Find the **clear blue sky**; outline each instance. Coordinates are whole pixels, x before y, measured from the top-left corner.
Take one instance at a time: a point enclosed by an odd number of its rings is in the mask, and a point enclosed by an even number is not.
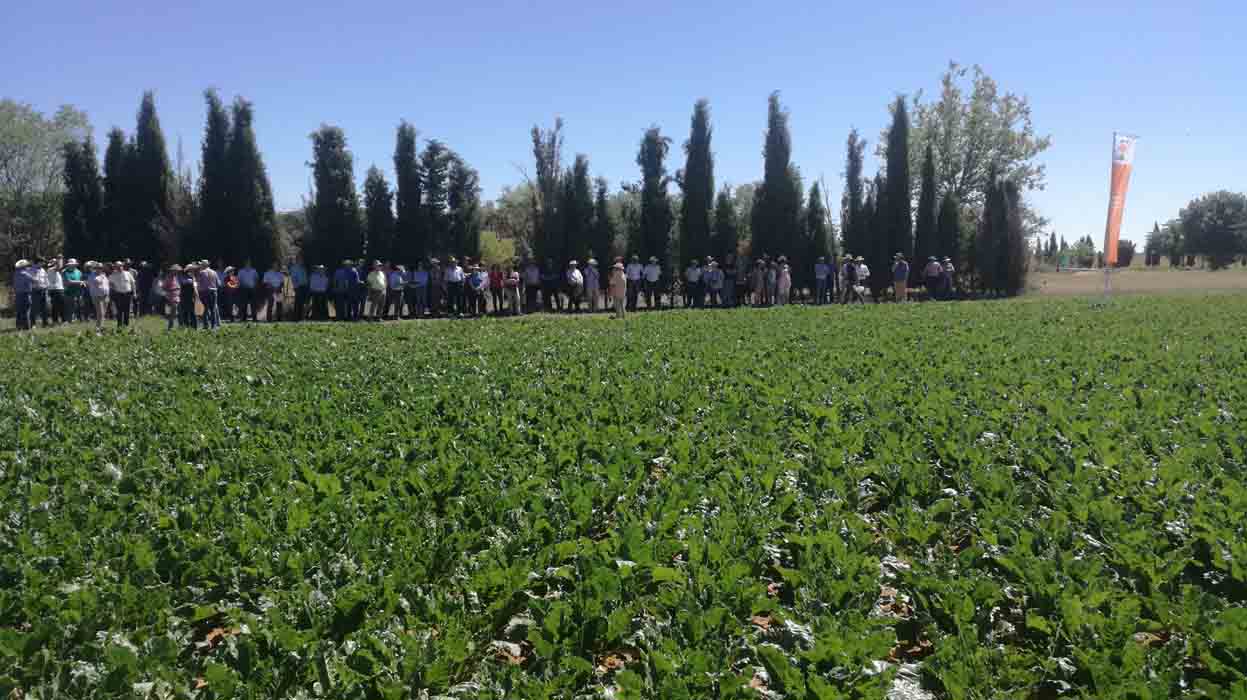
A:
[[[693,101],[701,96],[711,100],[718,182],[739,183],[759,179],[767,94],[777,88],[791,111],[795,161],[808,179],[824,176],[838,201],[847,131],[855,125],[874,143],[887,120],[886,104],[896,93],[934,92],[948,60],[981,64],[1002,88],[1030,96],[1037,130],[1055,141],[1045,155],[1049,185],[1032,200],[1061,236],[1102,238],[1107,200],[1111,133],[1116,129],[1141,135],[1122,234],[1139,242],[1154,220],[1170,219],[1191,197],[1215,189],[1247,189],[1242,162],[1247,149],[1246,3],[1229,0],[1180,6],[1170,2],[1044,3],[748,3],[732,0],[662,4],[561,2],[383,2],[350,6],[304,0],[189,3],[7,0],[0,93],[49,112],[66,102],[87,110],[99,141],[113,124],[131,131],[142,90],[153,89],[171,153],[181,138],[188,161],[197,164],[203,121],[202,89],[215,85],[227,100],[239,94],[255,102],[257,134],[280,210],[296,207],[309,188],[310,133],[322,122],[342,126],[355,156],[357,182],[372,162],[391,172],[395,126],[402,117],[456,149],[479,171],[486,198],[521,179],[515,165],[531,167],[528,129],[564,117],[567,155],[587,153],[594,173],[617,183],[637,178],[634,154],[644,127],[656,123],[675,140],[671,171],[680,166]]]

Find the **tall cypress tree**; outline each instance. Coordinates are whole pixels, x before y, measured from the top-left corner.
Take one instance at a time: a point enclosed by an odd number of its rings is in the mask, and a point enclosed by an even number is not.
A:
[[[957,270],[962,265],[961,251],[960,206],[953,193],[950,191],[945,194],[940,206],[937,227],[937,254],[949,257]]]
[[[892,282],[891,265],[893,249],[892,240],[889,234],[892,210],[890,206],[891,192],[883,175],[880,173],[875,176],[874,187],[875,194],[874,209],[870,219],[870,232],[864,256],[871,271],[871,276],[869,281],[873,296],[876,302],[881,300]]]
[[[715,255],[723,259],[728,255],[735,255],[739,244],[740,234],[740,224],[737,209],[730,186],[725,185],[717,195],[715,210],[715,230],[712,242],[712,249]]]
[[[125,180],[131,194],[123,196],[131,218],[125,232],[126,244],[122,247],[126,254],[136,259],[156,262],[173,259],[178,254],[178,244],[172,224],[171,210],[173,177],[165,140],[156,111],[153,93],[147,90],[142,98],[130,152],[125,160],[128,175]]]
[[[1003,222],[1005,226],[1002,244],[1002,289],[1006,296],[1015,296],[1022,293],[1025,288],[1027,268],[1027,249],[1022,218],[1023,211],[1020,188],[1015,180],[1009,178],[1003,184],[1003,202],[1007,209]]]
[[[932,146],[929,142],[925,151],[922,169],[922,176],[915,234],[914,259],[911,269],[911,280],[916,284],[922,280],[923,274],[922,269],[929,256],[938,255],[938,219],[935,186],[935,171]]]
[[[684,144],[686,159],[685,167],[676,175],[683,193],[680,216],[680,257],[684,260],[704,257],[712,252],[710,243],[715,192],[714,183],[714,161],[711,146],[712,131],[708,100],[700,99],[695,103],[691,121],[689,138]]]
[[[596,190],[596,195],[594,207],[594,230],[592,254],[598,258],[600,270],[605,271],[613,259],[615,244],[616,229],[610,212],[607,183],[606,178],[599,177],[595,180]],[[600,275],[604,287],[607,279],[607,274]]]
[[[251,102],[238,97],[232,105],[232,128],[227,151],[231,219],[230,231],[234,246],[230,253],[239,263],[250,259],[257,269],[263,270],[280,261],[281,253],[270,181],[257,146],[253,126],[253,114]]]
[[[1007,258],[1006,247],[1004,238],[1007,230],[1008,208],[1003,186],[994,169],[988,180],[984,201],[984,209],[980,220],[974,248],[973,269],[977,274],[982,289],[987,292],[1002,293],[1005,283],[1005,262]]]
[[[101,238],[104,233],[102,216],[103,198],[95,144],[89,131],[83,142],[69,142],[64,147],[63,179],[65,188],[62,204],[62,221],[65,239],[64,248],[66,255],[85,259],[105,255],[107,251],[101,244]]]
[[[393,241],[395,226],[395,219],[393,209],[393,195],[389,184],[381,170],[373,164],[367,172],[364,184],[364,199],[366,230],[366,249],[368,257],[388,261],[392,259]]]
[[[103,179],[104,201],[102,226],[104,230],[100,242],[100,255],[108,257],[115,257],[124,250],[127,239],[126,232],[132,219],[127,197],[132,191],[127,182],[130,173],[127,163],[131,149],[121,128],[115,127],[109,131],[103,169]]]
[[[794,185],[799,181],[794,177],[795,171],[791,163],[791,137],[788,126],[789,113],[781,106],[778,92],[773,92],[768,99],[768,121],[764,149],[764,180],[756,190],[752,213],[752,250],[754,255],[768,254],[772,255],[791,254],[795,251],[782,249],[801,238],[800,193]]]
[[[353,156],[347,147],[345,135],[339,127],[324,125],[310,135],[313,144],[313,170],[314,180],[313,215],[310,223],[311,245],[305,243],[304,252],[307,261],[335,266],[347,258],[355,259],[361,255],[359,203],[353,173]]]
[[[913,229],[909,164],[909,118],[904,98],[898,96],[892,108],[892,124],[888,134],[887,155],[887,203],[886,228],[892,252],[900,252],[907,257],[913,257]]]
[[[480,257],[480,234],[481,224],[479,175],[476,170],[467,165],[458,155],[452,153],[448,175],[448,185],[447,200],[449,211],[451,249],[474,259]]]
[[[636,161],[642,172],[640,215],[640,255],[647,260],[651,255],[656,257],[669,276],[675,270],[670,255],[670,239],[673,217],[667,190],[668,179],[665,163],[672,139],[662,136],[659,126],[652,126],[645,133],[641,141]]]
[[[561,157],[563,142],[562,129],[563,123],[561,118],[556,118],[553,129],[545,130],[533,125],[531,135],[537,180],[531,190],[532,199],[531,214],[533,220],[534,254],[539,259],[553,259],[560,262],[566,259],[566,253],[563,249],[564,240],[561,218],[563,190]]]
[[[573,166],[566,171],[563,178],[562,210],[561,215],[563,226],[563,254],[569,258],[580,258],[582,262],[586,253],[592,246],[594,204],[587,157],[582,154],[577,154]]]
[[[198,186],[198,219],[195,234],[185,247],[190,257],[205,258],[215,261],[229,255],[233,257],[237,241],[233,227],[233,207],[229,189],[233,175],[230,170],[229,155],[230,118],[217,92],[210,88],[204,94],[207,111],[201,154],[200,174]]]
[[[448,208],[449,180],[452,153],[441,141],[433,139],[428,141],[421,155],[421,171],[423,178],[421,209],[424,227],[427,232],[430,250],[439,255],[463,255],[462,251],[451,249],[449,212]]]
[[[806,229],[809,242],[808,259],[800,264],[802,268],[810,268],[812,277],[812,267],[818,257],[826,257],[831,253],[828,216],[824,203],[820,184],[816,180],[809,193],[808,203],[805,211],[806,217]]]
[[[397,130],[394,160],[396,183],[395,201],[396,205],[396,230],[393,257],[410,265],[429,256],[429,247],[421,213],[422,177],[417,147],[417,130],[409,123],[402,121]]]
[[[868,232],[864,210],[863,154],[866,143],[854,128],[850,131],[846,145],[845,185],[842,218],[842,230],[845,252],[855,255],[865,255]]]

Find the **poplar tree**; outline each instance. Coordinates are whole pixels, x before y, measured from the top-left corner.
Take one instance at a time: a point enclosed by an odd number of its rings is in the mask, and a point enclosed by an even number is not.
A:
[[[898,96],[892,108],[892,125],[888,132],[887,153],[887,209],[885,224],[889,242],[890,252],[900,252],[908,258],[913,257],[913,226],[911,206],[909,151],[909,119],[905,99]]]
[[[186,242],[185,251],[192,257],[214,260],[233,255],[234,233],[231,229],[233,216],[229,187],[232,176],[229,161],[230,118],[216,91],[209,88],[204,94],[207,111],[201,154],[198,188],[198,220],[191,240]]]
[[[828,213],[825,208],[820,184],[816,180],[809,193],[808,203],[805,211],[807,236],[809,241],[808,259],[800,263],[802,268],[809,268],[811,280],[813,267],[818,257],[827,257],[831,251],[829,231]]]
[[[945,193],[939,209],[937,228],[938,251],[936,254],[949,257],[954,264],[955,268],[960,269],[962,262],[961,247],[960,206],[953,193],[950,191]]]
[[[481,214],[479,176],[476,170],[467,165],[458,155],[452,152],[449,160],[447,199],[451,250],[475,259],[479,259],[481,250],[480,242]]]
[[[735,255],[739,246],[740,232],[740,226],[736,203],[733,199],[731,186],[724,186],[719,192],[716,198],[715,215],[715,230],[712,242],[714,254],[724,260],[729,255]]]
[[[264,270],[281,260],[281,251],[271,186],[264,163],[257,146],[253,126],[253,112],[251,103],[240,97],[235,100],[232,107],[232,127],[227,154],[228,158],[228,190],[232,216],[229,225],[229,231],[233,246],[226,253],[238,262],[251,260],[256,269]],[[351,248],[363,247],[356,243]]]
[[[891,267],[893,248],[889,230],[891,215],[890,201],[891,194],[883,174],[878,173],[874,182],[875,199],[874,208],[870,221],[870,235],[867,244],[867,251],[863,254],[871,271],[869,283],[876,302],[881,300],[892,282]]]
[[[421,213],[422,183],[421,166],[417,149],[417,129],[403,120],[397,128],[394,162],[396,182],[395,202],[396,206],[396,229],[392,257],[412,265],[430,255],[426,231]]]
[[[911,280],[915,285],[921,283],[923,276],[922,269],[930,256],[938,255],[938,218],[935,187],[935,171],[932,148],[928,143],[922,167],[921,185],[915,231],[914,260],[911,266]]]
[[[308,263],[319,262],[332,268],[345,259],[356,259],[362,254],[359,200],[356,192],[353,170],[353,157],[347,146],[345,135],[341,129],[335,126],[323,125],[309,136],[313,143],[313,163],[314,189],[311,226],[311,245],[305,243],[304,252]]]
[[[103,233],[100,238],[101,254],[107,257],[114,257],[123,252],[127,237],[126,232],[131,220],[127,199],[127,195],[130,191],[127,181],[129,170],[126,162],[129,157],[130,148],[123,131],[119,128],[115,127],[109,131],[103,167]]]
[[[752,212],[752,248],[754,255],[792,254],[792,250],[784,251],[784,247],[800,239],[801,224],[800,217],[800,193],[795,185],[798,181],[791,160],[791,137],[788,126],[789,113],[781,106],[778,92],[773,92],[768,99],[768,123],[764,147],[764,177],[760,186],[756,189]]]
[[[452,153],[441,141],[434,139],[428,141],[421,155],[421,172],[423,177],[421,210],[424,228],[427,232],[429,249],[435,254],[442,255],[450,254],[461,255],[462,251],[450,250],[450,221],[448,208],[449,178]]]
[[[100,173],[93,139],[89,132],[82,143],[71,141],[64,145],[63,171],[64,193],[62,201],[62,223],[64,234],[64,250],[67,257],[79,257],[85,259],[103,256],[107,251],[101,244],[101,238],[104,233],[102,215],[103,199]]]
[[[586,253],[592,246],[594,204],[587,156],[577,153],[573,166],[566,171],[563,178],[562,208],[561,217],[563,224],[563,242],[561,248],[567,258],[578,258],[582,263]]]
[[[174,236],[171,213],[171,193],[174,180],[164,136],[156,110],[153,92],[147,91],[143,96],[136,120],[136,128],[124,162],[125,185],[122,197],[125,208],[122,251],[135,259],[156,262],[173,259],[178,251],[178,242]]]
[[[599,177],[595,180],[596,194],[594,209],[594,230],[592,254],[597,257],[599,264],[599,270],[604,273],[612,263],[614,253],[616,230],[610,211],[608,190],[606,178]],[[607,275],[603,273],[600,277],[604,287],[607,280]]]
[[[669,180],[665,163],[672,139],[662,136],[659,126],[652,126],[645,133],[641,141],[636,161],[642,172],[640,211],[640,254],[644,260],[652,256],[657,257],[665,272],[670,275],[674,270],[670,254],[670,237],[673,219],[667,188]]]
[[[695,103],[690,128],[690,135],[684,146],[686,161],[684,168],[676,174],[683,194],[680,215],[680,258],[686,261],[691,258],[701,258],[711,253],[711,218],[714,205],[714,161],[711,146],[712,132],[708,100],[700,99]]]
[[[864,255],[868,230],[866,226],[867,215],[864,211],[863,155],[866,143],[854,128],[850,130],[846,145],[845,186],[842,205],[842,234],[845,251],[857,255]]]
[[[562,224],[560,214],[563,194],[562,179],[563,175],[561,158],[563,142],[562,130],[563,122],[561,118],[557,118],[552,129],[546,130],[534,125],[531,131],[536,180],[530,190],[534,254],[539,260],[554,259],[561,262],[564,258]]]
[[[389,184],[381,170],[373,164],[367,172],[363,189],[366,231],[366,253],[369,258],[387,261],[392,260],[393,240],[395,225],[393,206],[394,197]]]

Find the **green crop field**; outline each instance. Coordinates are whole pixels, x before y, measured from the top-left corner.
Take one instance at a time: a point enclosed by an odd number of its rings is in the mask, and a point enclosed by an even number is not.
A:
[[[226,328],[222,333],[46,334],[0,336],[0,698],[882,698],[904,680],[914,694],[935,698],[1245,697],[1247,681],[1247,295],[1121,298],[1106,305],[1084,299],[646,314],[631,317]]]

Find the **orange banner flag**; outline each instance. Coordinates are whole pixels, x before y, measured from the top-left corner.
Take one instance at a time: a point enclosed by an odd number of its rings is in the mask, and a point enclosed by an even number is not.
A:
[[[1107,267],[1115,267],[1118,257],[1118,244],[1120,229],[1134,156],[1135,145],[1137,137],[1130,135],[1114,133],[1110,194],[1104,246],[1104,260]]]

